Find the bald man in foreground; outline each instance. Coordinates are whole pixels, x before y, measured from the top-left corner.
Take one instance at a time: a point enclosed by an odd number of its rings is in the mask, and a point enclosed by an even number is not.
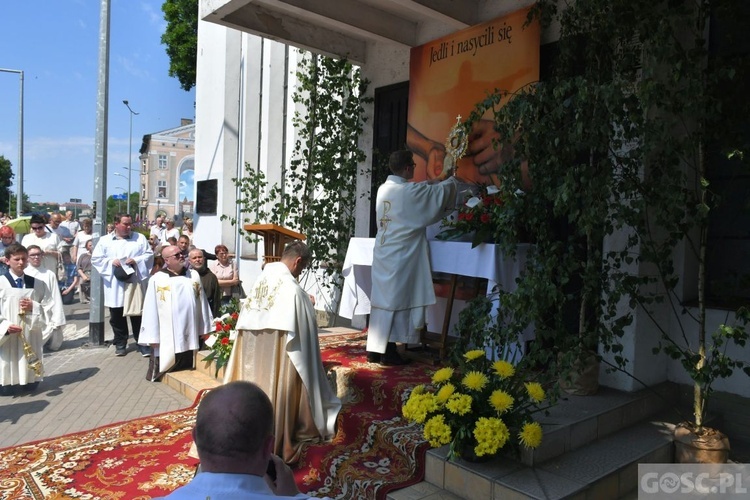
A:
[[[270,400],[258,386],[250,382],[235,381],[212,390],[201,400],[197,413],[196,425],[193,430],[193,438],[197,447],[201,469],[191,482],[176,490],[166,497],[171,500],[212,498],[225,500],[242,499],[306,499],[313,498],[299,492],[290,468],[277,456],[271,454],[274,446],[273,423],[273,410]],[[267,475],[270,460],[275,470],[275,480]]]

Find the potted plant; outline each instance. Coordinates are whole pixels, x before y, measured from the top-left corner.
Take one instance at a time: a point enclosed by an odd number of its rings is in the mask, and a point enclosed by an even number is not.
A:
[[[485,349],[471,349],[464,352],[453,365],[436,370],[433,374],[431,384],[418,386],[413,389],[402,409],[403,416],[409,420],[424,425],[424,438],[434,447],[450,444],[448,459],[459,457],[469,461],[480,461],[494,456],[504,450],[516,450],[520,447],[537,448],[542,442],[542,426],[531,416],[547,398],[541,383],[529,378],[528,374],[519,370],[507,359],[489,360]]]

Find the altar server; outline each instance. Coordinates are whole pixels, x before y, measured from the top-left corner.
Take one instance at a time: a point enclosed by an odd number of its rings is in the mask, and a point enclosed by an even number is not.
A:
[[[455,208],[458,184],[452,174],[444,181],[411,182],[416,164],[411,151],[403,150],[392,153],[389,159],[389,167],[392,172],[378,190],[376,201],[376,218],[378,229],[375,241],[372,268],[371,311],[366,348],[368,361],[392,365],[407,363],[396,352],[396,342],[407,343],[419,343],[422,330],[425,326],[426,308],[436,302],[431,273],[426,227],[437,222]]]
[[[13,243],[6,248],[5,253],[9,267],[8,271],[0,277],[0,394],[10,395],[14,386],[34,390],[43,376],[42,331],[45,326],[40,304],[44,298],[45,284],[24,273],[28,259],[27,248],[17,243]]]
[[[42,265],[43,251],[38,245],[31,245],[27,247],[28,255],[28,266],[24,272],[36,280],[45,284],[44,298],[41,302],[42,310],[45,316],[45,327],[42,333],[43,337],[42,341],[43,345],[49,343],[50,350],[55,351],[60,348],[64,340],[62,328],[67,323],[63,307],[63,301],[59,287],[57,274],[45,269]]]

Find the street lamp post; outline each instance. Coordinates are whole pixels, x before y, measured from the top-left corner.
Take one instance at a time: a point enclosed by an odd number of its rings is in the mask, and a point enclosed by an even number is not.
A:
[[[139,114],[131,109],[128,100],[122,100],[123,104],[125,104],[128,109],[130,113],[130,118],[129,125],[130,123],[129,144],[129,152],[128,175],[128,180],[127,203],[127,212],[130,216],[130,197],[131,181],[132,159],[132,130],[133,116]]]
[[[24,114],[24,108],[23,104],[24,100],[24,73],[22,70],[6,69],[0,68],[0,72],[15,73],[19,75],[20,96],[19,111],[19,140],[18,163],[18,190],[17,194],[16,217],[20,217],[22,213],[23,187],[23,142],[24,136],[23,132]]]

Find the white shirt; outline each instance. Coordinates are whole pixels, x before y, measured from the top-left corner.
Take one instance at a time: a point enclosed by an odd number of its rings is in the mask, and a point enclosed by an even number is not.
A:
[[[142,281],[148,279],[153,263],[153,252],[145,236],[133,231],[128,238],[119,238],[113,233],[101,237],[93,250],[91,260],[92,267],[98,271],[102,278],[102,283],[104,291],[104,305],[108,307],[123,307],[126,283],[115,278],[113,260],[119,260],[123,262],[130,257],[136,261],[136,268],[137,280]]]
[[[81,228],[79,222],[74,220],[65,220],[60,223],[61,228],[63,226],[69,231],[72,236],[75,236]]]

